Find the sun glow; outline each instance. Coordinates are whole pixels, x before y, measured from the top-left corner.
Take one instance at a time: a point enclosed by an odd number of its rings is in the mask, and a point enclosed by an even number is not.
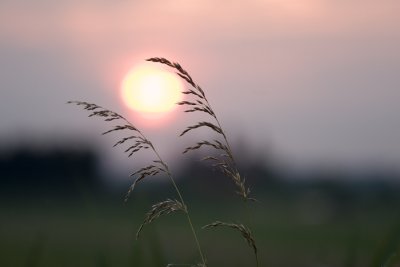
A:
[[[181,93],[183,86],[180,80],[174,74],[161,69],[156,66],[151,66],[146,63],[130,70],[126,75],[123,80],[121,88],[123,101],[128,107],[136,111],[147,114],[161,114],[169,112],[174,108],[176,103],[182,99],[182,95]]]

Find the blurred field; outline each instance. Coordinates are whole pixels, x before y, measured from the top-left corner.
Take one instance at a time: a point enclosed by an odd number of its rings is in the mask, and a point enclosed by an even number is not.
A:
[[[177,172],[178,180],[206,255],[211,266],[255,266],[251,249],[237,232],[227,229],[200,230],[202,226],[217,220],[251,225],[259,248],[261,266],[303,267],[314,266],[351,267],[400,266],[400,186],[396,175],[374,172],[368,176],[356,177],[344,172],[316,172],[306,175],[307,179],[300,179],[260,164],[240,166],[260,203],[252,203],[250,211],[235,195],[231,181],[209,168],[192,161]],[[169,263],[187,264],[198,263],[197,252],[185,216],[177,213],[159,219],[143,230],[140,240],[135,240],[136,230],[152,204],[176,196],[169,182],[144,181],[135,191],[127,203],[122,201],[129,184],[112,188],[100,178],[94,153],[88,152],[57,151],[45,154],[22,151],[0,159],[0,266],[161,266],[165,266]]]
[[[169,263],[194,263],[197,255],[184,216],[177,214],[160,219],[152,226],[145,228],[139,241],[134,238],[135,232],[151,202],[139,202],[140,196],[125,204],[119,199],[99,200],[93,197],[65,199],[61,198],[23,199],[2,199],[0,217],[0,266],[164,266]],[[386,254],[394,254],[390,260],[394,261],[399,248],[398,229],[400,218],[398,209],[376,205],[361,205],[344,212],[327,206],[322,200],[294,198],[290,199],[275,196],[262,198],[262,204],[256,204],[253,210],[252,222],[260,249],[261,266],[374,266],[374,261]],[[201,239],[211,266],[254,266],[251,252],[242,238],[235,232],[225,229],[218,230],[199,230]],[[191,200],[193,218],[197,227],[216,219],[230,219],[233,213],[238,219],[244,212],[241,205],[229,205],[225,202],[203,202]]]

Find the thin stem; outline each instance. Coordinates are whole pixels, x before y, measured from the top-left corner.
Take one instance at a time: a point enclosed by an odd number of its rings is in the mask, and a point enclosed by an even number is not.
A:
[[[219,121],[208,100],[206,96],[204,94],[204,100],[206,101],[207,105],[212,112],[213,114],[211,115],[215,120],[217,124],[217,125],[221,130],[221,135],[223,136],[226,146],[228,150],[229,157],[233,168],[238,172],[238,170],[236,162],[233,156],[233,153],[229,142],[228,141],[227,137],[224,132],[220,122]]]
[[[221,129],[223,138],[224,138],[225,143],[229,152],[229,156],[232,164],[232,166],[238,173],[238,168],[235,159],[234,159],[232,150],[227,138],[219,121],[215,113],[211,108],[211,106],[206,97],[204,95],[204,98],[209,108],[213,111],[213,116],[219,128]],[[245,205],[247,212],[248,221],[250,229],[251,228],[253,228],[253,218],[251,209],[249,205],[248,204],[248,199],[244,198]],[[259,266],[259,262],[258,255],[259,254],[255,253],[256,266],[258,267]]]
[[[252,229],[254,224],[253,221],[253,214],[251,208],[251,207],[247,202],[249,201],[244,201],[247,203],[244,203],[246,211],[247,211],[248,223],[249,226],[248,226],[251,232],[251,227]],[[259,266],[259,262],[258,253],[255,253],[256,266],[258,267]]]
[[[169,178],[182,204],[185,208],[185,213],[187,217],[192,233],[194,237],[197,248],[204,266],[206,266],[206,263],[205,258],[200,245],[196,232],[194,228],[189,214],[188,209],[185,203],[182,195],[169,169],[167,164],[163,161],[157,150],[155,148],[151,142],[150,141],[150,146],[153,151],[156,155],[159,160],[164,167]],[[136,130],[146,141],[147,139],[140,130]],[[121,116],[122,119],[129,124],[133,126],[127,119]]]
[[[204,266],[206,266],[206,262],[200,245],[197,235],[192,223],[187,206],[186,206],[182,195],[170,171],[168,167],[164,162],[161,157],[158,153],[156,149],[152,146],[152,148],[159,160],[162,162],[166,169],[168,177],[169,177],[172,184],[179,197],[181,202],[185,208],[185,213],[187,217],[188,221],[189,224],[196,243],[197,247],[199,253]]]

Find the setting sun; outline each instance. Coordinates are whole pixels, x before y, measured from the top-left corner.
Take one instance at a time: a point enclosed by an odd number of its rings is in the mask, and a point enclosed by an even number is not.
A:
[[[182,92],[182,83],[174,74],[153,66],[144,63],[144,64],[134,68],[129,71],[124,78],[121,86],[122,94],[122,98],[125,104],[130,108],[136,111],[144,113],[155,113],[159,114],[171,111],[175,106],[176,102],[180,101],[182,97],[181,90]]]

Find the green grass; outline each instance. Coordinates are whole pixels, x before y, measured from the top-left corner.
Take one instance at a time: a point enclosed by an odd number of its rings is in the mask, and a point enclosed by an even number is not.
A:
[[[144,210],[148,207],[148,203],[133,200],[126,204],[109,201],[79,201],[69,202],[61,200],[23,201],[1,201],[0,208],[0,266],[164,266],[168,263],[191,263],[197,256],[197,251],[190,239],[190,230],[186,224],[182,223],[181,213],[163,218],[146,228],[143,236],[139,242],[135,240],[136,227],[141,223]],[[296,210],[295,201],[289,203],[285,200],[277,199],[274,205],[261,204],[254,209],[254,216],[258,218],[254,225],[254,231],[258,238],[261,266],[372,266],[381,254],[394,254],[398,248],[398,241],[389,240],[400,219],[396,211],[379,206],[368,209],[356,209],[342,217],[340,212],[334,217],[315,224],[306,223]],[[228,229],[217,231],[198,231],[209,260],[215,266],[247,266],[253,259],[250,249],[243,248],[243,244],[236,234]],[[204,222],[215,216],[223,217],[232,214],[232,205],[191,201],[190,205],[195,212],[193,219],[199,224],[194,227],[200,228]],[[236,210],[239,218],[242,211]],[[392,245],[386,249],[388,241]],[[395,254],[391,261],[397,260]],[[391,249],[393,253],[384,250]]]

